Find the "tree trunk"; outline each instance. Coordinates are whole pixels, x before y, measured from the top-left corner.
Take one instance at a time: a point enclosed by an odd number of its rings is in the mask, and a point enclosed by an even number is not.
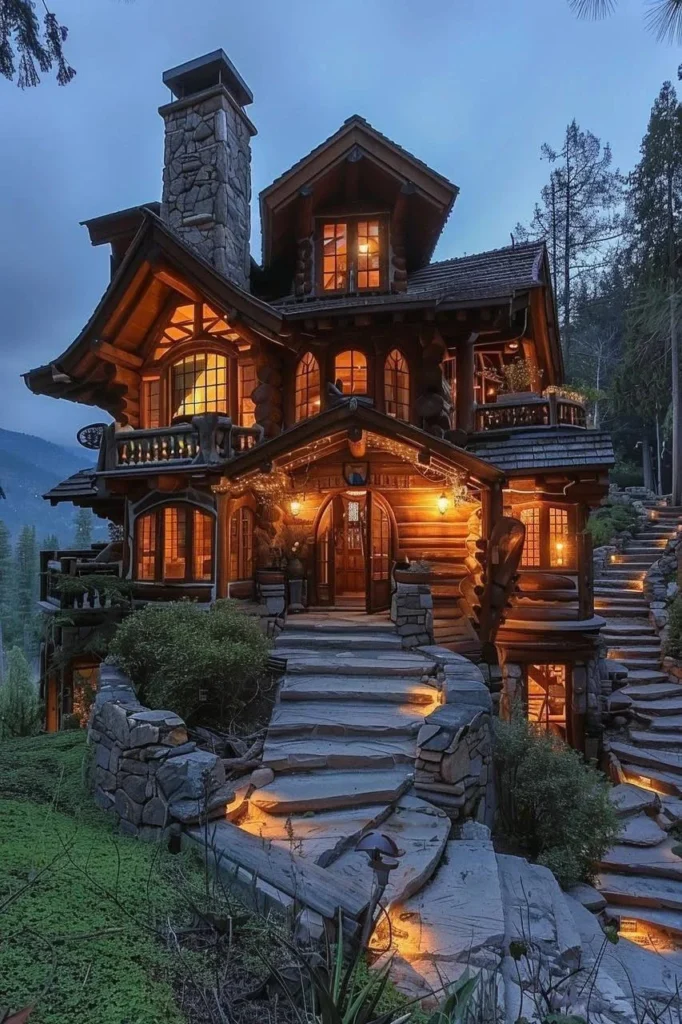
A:
[[[571,235],[571,177],[570,154],[570,135],[567,129],[566,138],[566,180],[565,185],[566,193],[565,208],[563,269],[564,275],[564,336],[563,341],[566,366],[566,370],[570,375],[570,352],[571,348],[570,331],[571,283],[570,275],[571,247],[570,243]]]
[[[677,317],[675,287],[676,282],[674,214],[673,197],[673,168],[669,164],[667,176],[668,257],[669,261],[670,340],[671,358],[672,432],[672,491],[671,504],[676,507],[682,503],[682,468],[680,464],[682,453],[680,445],[682,441],[679,375],[679,352],[677,336]]]
[[[661,496],[663,492],[662,471],[662,457],[660,431],[660,423],[659,412],[657,408],[656,415],[656,451],[657,473],[657,488],[656,493]]]
[[[655,490],[654,485],[652,460],[651,459],[651,449],[648,437],[645,433],[642,440],[642,457],[643,479],[643,484],[645,488],[653,492]]]

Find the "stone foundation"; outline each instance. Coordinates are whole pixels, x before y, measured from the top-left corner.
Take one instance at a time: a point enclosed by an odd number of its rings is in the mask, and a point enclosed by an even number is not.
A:
[[[433,624],[433,600],[429,584],[419,584],[397,583],[391,602],[391,619],[395,624],[404,649],[409,649],[434,643]]]
[[[235,796],[234,790],[226,786],[223,764],[219,756],[197,749],[195,742],[189,742],[184,721],[173,712],[149,709],[140,704],[130,681],[121,671],[109,665],[101,665],[98,693],[93,708],[87,736],[94,758],[94,798],[99,807],[114,814],[123,833],[149,840],[163,839],[174,821],[183,825],[201,822],[207,817],[222,817]]]

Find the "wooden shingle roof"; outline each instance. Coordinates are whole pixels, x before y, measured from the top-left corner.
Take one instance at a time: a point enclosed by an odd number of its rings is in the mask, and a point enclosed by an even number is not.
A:
[[[532,471],[594,467],[610,467],[616,462],[609,432],[594,430],[560,430],[550,428],[546,430],[531,429],[525,432],[495,436],[483,435],[470,441],[466,448],[479,458],[509,474]]]

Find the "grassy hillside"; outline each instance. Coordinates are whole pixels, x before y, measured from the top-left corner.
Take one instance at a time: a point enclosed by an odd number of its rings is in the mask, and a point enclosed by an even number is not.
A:
[[[61,481],[80,470],[94,465],[96,454],[83,448],[61,446],[36,436],[0,429],[0,483],[7,498],[0,502],[0,516],[15,537],[23,525],[35,525],[39,542],[48,534],[55,533],[64,547],[70,545],[73,537],[74,507],[68,503],[53,507],[41,497],[44,493]],[[97,520],[97,530],[103,539],[106,525]]]

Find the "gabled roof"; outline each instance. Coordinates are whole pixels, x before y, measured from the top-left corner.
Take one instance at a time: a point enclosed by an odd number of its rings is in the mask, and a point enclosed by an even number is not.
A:
[[[437,305],[442,308],[464,302],[506,300],[519,293],[548,284],[543,275],[543,266],[546,249],[544,242],[535,241],[429,264],[409,275],[407,291],[403,293],[366,296],[357,294],[326,298],[298,299],[291,297],[272,304],[288,318],[306,317],[316,314],[346,314],[351,310],[385,307],[399,308],[403,305]]]

